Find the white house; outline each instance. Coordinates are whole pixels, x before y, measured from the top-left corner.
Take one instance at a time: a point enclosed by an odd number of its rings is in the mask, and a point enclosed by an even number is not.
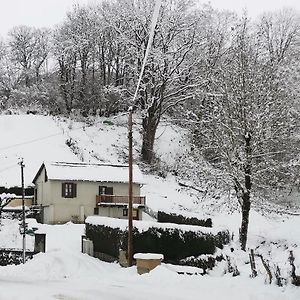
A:
[[[43,163],[33,180],[35,187],[35,196],[34,203],[42,207],[42,218],[43,222],[49,224],[64,223],[69,221],[84,222],[86,217],[94,214],[111,217],[120,218],[127,218],[128,212],[128,165],[122,165],[95,164],[87,163],[50,162],[48,163]],[[145,204],[145,197],[140,197],[140,188],[143,183],[143,177],[141,172],[137,165],[133,165],[133,216],[137,219],[141,219],[141,211]]]

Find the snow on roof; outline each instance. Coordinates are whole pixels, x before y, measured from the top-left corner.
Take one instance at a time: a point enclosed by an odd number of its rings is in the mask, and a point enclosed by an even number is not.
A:
[[[48,179],[51,180],[66,180],[79,181],[102,182],[128,182],[128,165],[114,165],[102,164],[88,163],[78,162],[74,163],[66,162],[45,162],[41,167],[33,181],[34,183],[37,178],[44,167],[45,167]],[[133,164],[133,183],[144,184],[143,176],[138,166]]]
[[[153,253],[135,253],[133,257],[135,259],[153,260],[162,260],[164,259],[164,255],[163,254]]]

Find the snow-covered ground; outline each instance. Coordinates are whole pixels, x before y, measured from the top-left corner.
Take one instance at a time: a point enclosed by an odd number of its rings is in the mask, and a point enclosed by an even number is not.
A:
[[[90,127],[83,123],[49,116],[27,115],[0,115],[0,134],[1,138],[0,153],[0,186],[16,186],[20,185],[20,172],[18,163],[23,157],[25,165],[25,181],[26,185],[32,185],[32,181],[39,168],[44,161],[61,161],[74,162],[79,161],[118,164],[127,162],[128,145],[127,134],[127,117],[123,115],[110,118],[101,118],[91,121]],[[180,133],[178,128],[172,127],[167,123],[162,122],[162,126],[158,130],[158,134],[156,140],[156,151],[163,160],[169,164],[176,163],[176,157],[180,155],[186,150],[186,146],[183,146],[183,138],[185,133]],[[138,117],[134,122],[134,157],[138,156],[141,143],[139,121]]]
[[[1,139],[0,154],[0,186],[12,187],[13,186],[21,186],[20,166],[18,164],[21,158],[24,158],[25,168],[25,186],[32,185],[32,181],[40,166],[45,160],[78,161],[78,159],[69,149],[65,143],[66,137],[61,127],[50,117],[46,116],[24,115],[0,115],[0,135]]]
[[[0,300],[19,299],[108,299],[196,299],[200,297],[212,299],[244,299],[289,300],[300,299],[300,290],[289,283],[282,288],[272,285],[265,284],[265,270],[258,260],[259,277],[250,280],[250,268],[248,254],[236,250],[232,253],[228,248],[224,250],[236,263],[242,275],[233,278],[230,274],[224,274],[225,264],[224,260],[210,275],[200,276],[178,275],[171,266],[163,264],[149,274],[137,275],[135,267],[124,269],[116,264],[108,264],[80,253],[80,240],[85,226],[69,224],[53,226],[38,224],[39,231],[47,234],[47,252],[36,256],[24,265],[0,267]],[[0,186],[10,186],[19,185],[20,177],[18,162],[20,157],[24,157],[26,186],[30,184],[43,161],[75,161],[115,163],[126,163],[127,139],[126,116],[111,118],[109,123],[102,119],[97,120],[90,126],[83,126],[83,123],[44,116],[19,115],[0,116]],[[224,204],[228,195],[213,198],[205,197],[200,193],[183,188],[179,185],[175,176],[168,174],[164,179],[155,175],[145,174],[144,178],[147,184],[143,186],[142,192],[147,198],[147,204],[154,212],[159,210],[202,218],[211,217],[215,228],[228,227],[234,234],[234,242],[229,246],[237,249],[238,229],[240,225],[240,215],[238,211],[229,214]],[[276,264],[281,268],[284,277],[288,277],[290,268],[288,261],[289,250],[293,250],[295,257],[296,272],[300,274],[300,216],[270,214],[266,216],[252,209],[250,218],[248,246],[268,259],[272,270]],[[164,122],[159,129],[156,141],[156,150],[163,162],[168,164],[171,169],[176,167],[178,157],[185,154],[188,148],[185,135],[181,130]],[[17,221],[3,220],[0,235],[0,247],[13,247],[20,248],[21,244]],[[137,117],[134,129],[134,157],[138,157],[141,142]],[[30,250],[33,246],[33,239],[28,237],[27,246]],[[72,149],[65,144],[67,140]]]
[[[241,276],[234,277],[230,274],[223,274],[224,264],[222,263],[209,275],[177,275],[174,266],[163,264],[148,274],[138,275],[135,267],[123,268],[115,263],[106,263],[85,254],[80,253],[80,238],[84,231],[84,225],[77,225],[69,223],[64,225],[46,225],[38,224],[39,231],[47,234],[47,252],[39,254],[24,265],[0,267],[0,300],[42,300],[54,299],[89,300],[152,299],[162,300],[169,299],[197,299],[201,296],[212,300],[223,299],[238,300],[242,298],[246,300],[295,300],[300,298],[300,289],[290,285],[280,288],[273,284],[269,285],[264,283],[265,275],[260,273],[256,279],[250,279],[250,265],[239,264]],[[241,254],[241,260],[246,259],[246,254]]]

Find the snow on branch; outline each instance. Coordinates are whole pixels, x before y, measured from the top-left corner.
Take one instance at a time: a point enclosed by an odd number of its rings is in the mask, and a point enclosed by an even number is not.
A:
[[[7,193],[4,193],[0,194],[0,211],[11,202],[11,200],[15,198],[17,196],[14,194],[9,194],[11,193],[5,194]]]

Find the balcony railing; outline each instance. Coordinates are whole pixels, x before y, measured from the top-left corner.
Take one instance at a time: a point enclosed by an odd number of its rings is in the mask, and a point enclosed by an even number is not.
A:
[[[124,196],[106,195],[96,195],[96,207],[102,204],[128,204],[128,196]],[[133,204],[145,205],[146,200],[145,197],[146,196],[133,196]]]

